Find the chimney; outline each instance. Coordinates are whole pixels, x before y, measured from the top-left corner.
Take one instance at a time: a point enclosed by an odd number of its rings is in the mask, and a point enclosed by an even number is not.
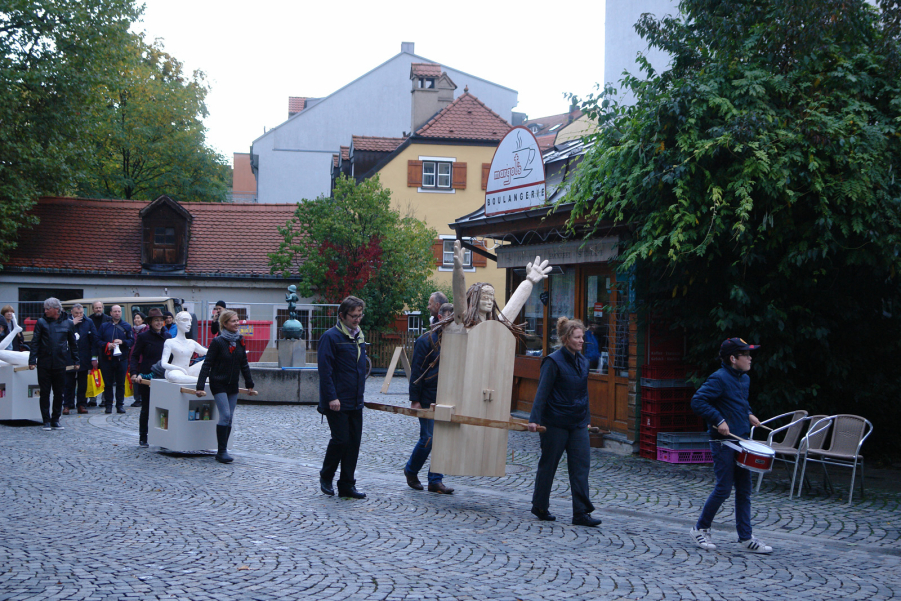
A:
[[[415,44],[412,42],[402,42],[401,47],[401,53],[415,54],[414,49]]]
[[[414,133],[439,112],[453,102],[456,86],[438,64],[430,63],[413,63],[411,67],[412,95],[412,107],[411,132]]]

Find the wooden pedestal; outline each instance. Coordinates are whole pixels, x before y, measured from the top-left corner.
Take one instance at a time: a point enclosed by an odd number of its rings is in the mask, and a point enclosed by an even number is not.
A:
[[[154,379],[150,385],[150,395],[148,441],[150,445],[159,446],[171,451],[184,452],[211,449],[217,449],[216,426],[219,418],[216,404],[207,385],[205,397],[199,398],[192,394],[183,393],[180,389],[187,385],[171,383],[167,381]],[[209,405],[210,420],[189,420],[189,410],[200,410],[205,405]],[[162,420],[163,416],[167,417],[164,425]]]
[[[15,372],[13,365],[2,365],[0,369],[0,420],[29,420],[42,423],[39,400],[39,390],[37,380],[37,370],[26,370]]]
[[[510,421],[512,383],[516,342],[511,332],[500,322],[494,320],[481,323],[466,333],[456,334],[445,332],[442,337],[440,367],[438,379],[437,405],[453,406],[455,415]],[[431,471],[449,475],[498,477],[505,475],[508,430],[461,424],[439,419],[439,415],[450,412],[436,409],[431,464]]]

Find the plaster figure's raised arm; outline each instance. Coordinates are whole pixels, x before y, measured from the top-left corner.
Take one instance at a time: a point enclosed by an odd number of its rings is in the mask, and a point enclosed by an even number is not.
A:
[[[454,322],[458,325],[462,325],[467,308],[467,291],[463,267],[465,259],[465,252],[458,239],[454,244],[454,265],[452,279],[453,300],[454,308]]]
[[[548,260],[541,262],[540,257],[536,255],[535,262],[527,264],[526,269],[527,274],[525,279],[517,288],[512,295],[502,311],[502,315],[509,323],[513,323],[517,317],[531,294],[534,285],[539,283],[546,278],[551,269],[548,265]]]

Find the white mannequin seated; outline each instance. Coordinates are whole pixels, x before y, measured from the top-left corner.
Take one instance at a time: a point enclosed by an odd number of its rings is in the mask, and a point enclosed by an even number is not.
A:
[[[0,350],[0,365],[5,365],[24,366],[28,365],[29,357],[30,352],[24,351]],[[0,341],[0,349],[6,349],[13,341],[18,334],[23,331],[22,327],[18,325],[14,314],[10,323],[11,329],[9,334]]]
[[[183,311],[174,316],[177,329],[177,334],[175,338],[167,339],[164,344],[161,365],[166,371],[166,380],[173,383],[196,385],[198,377],[202,367],[202,360],[190,366],[190,360],[195,353],[201,356],[206,356],[207,349],[195,341],[186,338],[186,332],[190,330],[192,321],[190,313]],[[171,364],[165,361],[171,356]]]

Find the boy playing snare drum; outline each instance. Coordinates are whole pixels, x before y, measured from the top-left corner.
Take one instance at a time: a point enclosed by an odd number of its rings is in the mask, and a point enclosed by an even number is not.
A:
[[[691,408],[707,422],[710,435],[716,484],[706,502],[696,525],[690,532],[692,542],[702,549],[715,551],[716,545],[711,541],[710,527],[714,517],[722,504],[729,496],[734,485],[736,526],[740,542],[744,550],[755,553],[771,553],[773,549],[753,536],[750,517],[752,481],[751,472],[737,465],[736,452],[721,442],[730,438],[730,434],[743,438],[748,438],[751,426],[758,426],[761,422],[753,415],[748,402],[750,377],[746,374],[751,368],[752,361],[750,352],[757,349],[760,345],[750,345],[740,338],[729,338],[722,343],[720,351],[722,367],[712,374],[694,395],[691,402]]]

